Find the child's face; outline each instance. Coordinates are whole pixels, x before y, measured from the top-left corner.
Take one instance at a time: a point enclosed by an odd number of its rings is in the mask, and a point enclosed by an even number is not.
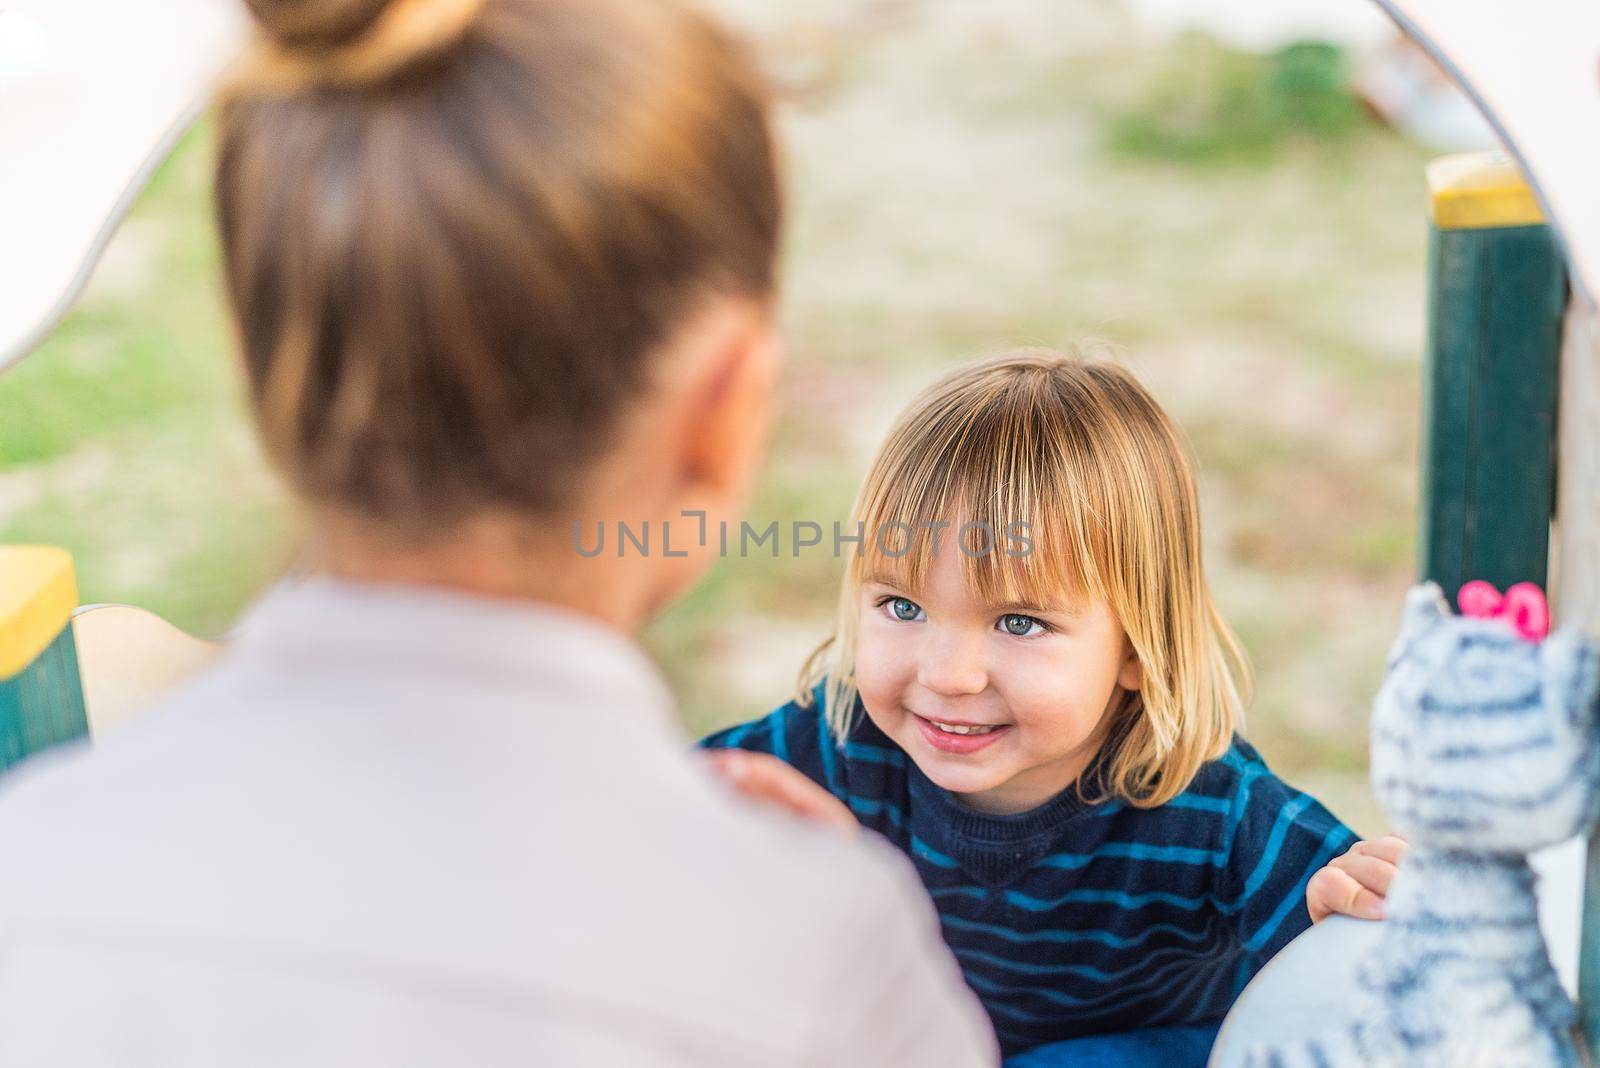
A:
[[[1089,600],[1069,605],[989,605],[967,589],[959,549],[948,544],[930,562],[924,590],[905,590],[882,581],[864,582],[860,596],[855,679],[867,713],[881,730],[900,745],[931,780],[982,811],[1013,814],[1039,806],[1072,784],[1103,742],[1109,713],[1124,690],[1139,687],[1139,666],[1120,625],[1105,603]],[[984,733],[953,733],[940,729],[937,723],[994,728]]]

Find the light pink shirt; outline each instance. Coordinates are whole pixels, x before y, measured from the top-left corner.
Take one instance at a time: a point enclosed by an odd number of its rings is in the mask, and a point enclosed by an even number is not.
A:
[[[199,1066],[203,1065],[900,1066],[971,1068],[999,1061],[987,1021],[939,938],[935,915],[906,861],[869,835],[855,841],[740,802],[708,776],[674,721],[669,693],[646,656],[623,635],[563,610],[410,588],[359,586],[322,579],[274,592],[247,621],[219,666],[155,711],[87,748],[37,758],[0,783],[0,1064]]]

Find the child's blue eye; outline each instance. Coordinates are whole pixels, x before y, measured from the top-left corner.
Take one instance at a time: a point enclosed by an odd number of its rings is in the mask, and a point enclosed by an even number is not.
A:
[[[887,603],[894,618],[903,621],[914,621],[920,617],[921,609],[916,603],[906,598],[897,597],[889,599]]]
[[[1046,629],[1043,623],[1031,616],[1020,614],[1005,614],[999,620],[1000,627],[1007,633],[1013,636],[1023,637],[1032,636],[1036,627],[1041,634]]]

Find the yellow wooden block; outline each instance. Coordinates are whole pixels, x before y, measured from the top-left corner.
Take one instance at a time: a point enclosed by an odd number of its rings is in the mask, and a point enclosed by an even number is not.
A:
[[[1431,218],[1435,227],[1442,230],[1495,228],[1536,225],[1546,220],[1533,191],[1515,162],[1503,152],[1491,151],[1453,155],[1439,158],[1427,166]]]
[[[48,546],[0,546],[0,680],[15,676],[35,660],[67,626],[78,601],[71,556],[66,550]]]

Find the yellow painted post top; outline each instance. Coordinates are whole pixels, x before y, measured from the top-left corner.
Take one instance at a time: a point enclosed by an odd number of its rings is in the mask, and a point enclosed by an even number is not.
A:
[[[77,592],[71,556],[66,550],[48,546],[0,546],[0,681],[16,675],[34,661],[66,627],[77,604]]]
[[[1514,161],[1503,151],[1486,151],[1445,156],[1431,162],[1426,170],[1430,199],[1430,216],[1435,227],[1441,230],[1476,229],[1537,225],[1545,221],[1544,215],[1531,187]]]

